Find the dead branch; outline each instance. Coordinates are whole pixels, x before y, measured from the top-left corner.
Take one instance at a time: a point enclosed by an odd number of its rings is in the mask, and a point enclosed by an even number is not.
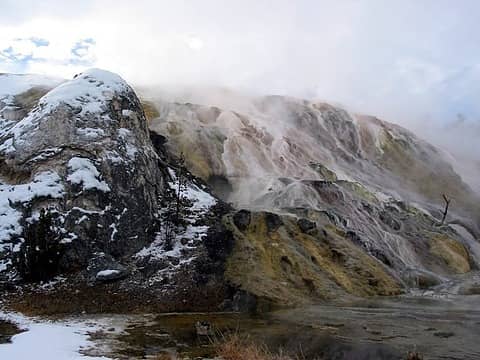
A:
[[[442,219],[440,225],[443,225],[445,221],[448,211],[449,205],[451,201],[452,200],[448,198],[447,195],[443,194],[442,195],[442,196],[445,202],[445,208],[444,210]]]

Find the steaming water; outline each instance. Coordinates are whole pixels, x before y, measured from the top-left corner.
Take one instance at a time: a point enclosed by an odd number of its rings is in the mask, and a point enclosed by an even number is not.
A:
[[[334,359],[338,360],[369,359],[376,360],[405,359],[407,351],[417,351],[427,359],[480,359],[480,295],[462,296],[436,293],[429,296],[407,296],[396,298],[383,298],[315,305],[303,308],[279,311],[259,317],[228,313],[194,314],[130,315],[124,316],[112,315],[111,322],[118,329],[124,329],[120,333],[107,331],[108,316],[95,317],[91,315],[74,318],[73,323],[101,324],[105,330],[92,334],[92,346],[81,351],[87,355],[119,359],[153,359],[161,353],[173,354],[181,358],[213,358],[216,352],[211,340],[220,340],[230,332],[246,336],[259,344],[266,344],[273,352],[282,349],[287,353],[301,353],[305,359]],[[216,331],[216,335],[208,337],[197,336],[195,328],[196,321],[207,321]],[[62,346],[60,342],[51,342],[49,347]],[[4,335],[0,325],[0,338]]]
[[[224,334],[230,331],[248,334],[252,340],[266,344],[273,350],[281,348],[286,352],[301,353],[308,359],[404,359],[407,352],[415,350],[424,355],[426,359],[480,359],[480,346],[478,341],[480,334],[480,296],[456,296],[437,297],[403,297],[392,299],[373,299],[341,304],[317,305],[305,308],[277,312],[258,318],[252,318],[237,314],[182,314],[164,315],[142,321],[138,319],[126,328],[126,332],[114,350],[116,354],[142,357],[163,351],[192,357],[199,356],[214,356],[214,351],[209,340],[200,338],[196,335],[194,325],[198,321],[207,321]]]

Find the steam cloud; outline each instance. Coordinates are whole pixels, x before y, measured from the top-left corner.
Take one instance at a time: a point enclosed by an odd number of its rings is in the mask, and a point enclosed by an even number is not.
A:
[[[250,94],[281,94],[340,103],[352,111],[371,114],[406,126],[428,140],[447,149],[460,162],[458,167],[474,186],[479,169],[480,145],[477,140],[480,115],[480,58],[478,14],[480,10],[480,2],[473,0],[452,1],[440,0],[386,2],[381,0],[307,1],[288,1],[246,0],[233,3],[217,0],[194,1],[114,0],[71,2],[47,0],[40,6],[36,0],[17,1],[5,0],[0,15],[0,51],[7,49],[15,39],[35,37],[48,40],[49,46],[30,49],[21,66],[0,57],[0,71],[40,72],[69,77],[87,67],[96,66],[118,72],[130,82],[141,86],[182,89],[231,89]],[[95,46],[91,46],[82,61],[71,61],[72,46],[84,39],[93,39]],[[460,112],[467,119],[460,124],[452,125]]]

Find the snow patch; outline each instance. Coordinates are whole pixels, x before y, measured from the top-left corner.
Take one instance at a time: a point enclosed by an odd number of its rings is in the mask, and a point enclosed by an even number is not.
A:
[[[79,184],[83,185],[83,190],[97,189],[104,192],[109,192],[110,189],[107,183],[101,180],[99,180],[100,174],[95,166],[92,161],[86,158],[75,157],[70,159],[68,163],[68,167],[72,173],[66,179],[73,184]]]
[[[21,212],[12,207],[12,205],[28,203],[34,199],[40,197],[61,198],[64,193],[64,188],[57,173],[52,171],[46,171],[36,175],[31,183],[16,185],[0,184],[0,243],[9,240],[14,235],[20,235],[22,230],[20,223],[22,216]]]
[[[96,274],[96,278],[108,277],[113,275],[117,275],[121,273],[121,271],[112,269],[108,269],[100,271]]]
[[[96,346],[92,341],[88,340],[88,332],[93,332],[101,327],[91,323],[75,321],[66,322],[39,321],[15,314],[2,314],[2,318],[15,323],[21,328],[28,330],[12,337],[12,343],[0,344],[0,359],[28,359],[45,360],[68,359],[75,360],[108,359],[104,357],[92,357],[83,355],[78,352]]]
[[[40,100],[39,104],[47,111],[54,109],[62,103],[66,104],[72,107],[81,109],[81,114],[92,113],[102,113],[107,111],[106,102],[112,100],[115,94],[127,92],[131,89],[120,76],[110,72],[98,69],[90,69],[78,75],[71,81],[66,82],[58,86],[47,94]]]
[[[80,136],[90,139],[97,139],[97,138],[105,136],[105,132],[103,129],[99,128],[90,128],[86,127],[88,128],[77,128],[76,131]]]

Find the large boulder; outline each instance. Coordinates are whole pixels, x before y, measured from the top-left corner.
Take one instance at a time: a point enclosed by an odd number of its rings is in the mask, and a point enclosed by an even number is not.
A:
[[[139,100],[130,86],[119,76],[103,70],[92,69],[78,75],[72,80],[59,85],[42,97],[26,117],[17,122],[2,120],[2,130],[0,136],[0,251],[8,252],[21,250],[26,228],[37,220],[41,209],[48,208],[55,216],[57,229],[63,249],[60,264],[63,270],[71,270],[85,267],[92,254],[102,252],[117,258],[135,253],[152,241],[156,230],[159,199],[165,188],[165,177],[159,164],[160,160],[151,143],[143,110]],[[4,257],[4,265],[9,262],[8,257]]]

